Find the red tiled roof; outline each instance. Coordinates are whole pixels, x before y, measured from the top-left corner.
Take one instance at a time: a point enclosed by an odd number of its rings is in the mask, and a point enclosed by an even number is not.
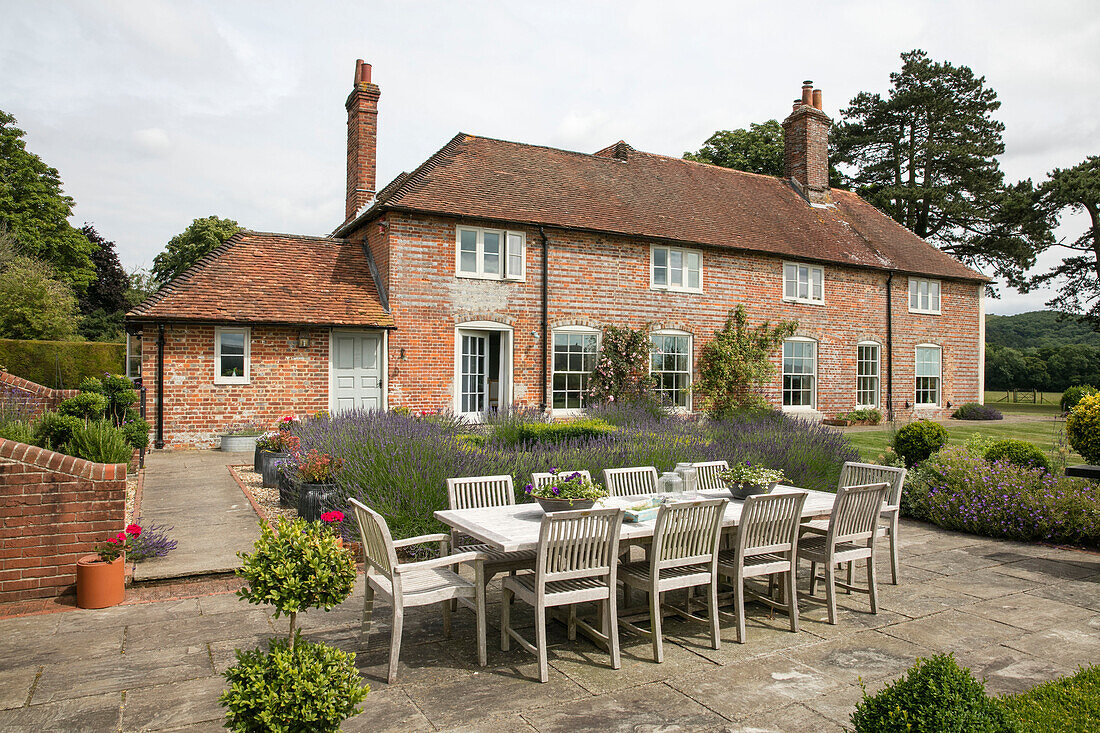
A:
[[[972,280],[988,279],[937,249],[850,192],[834,189],[835,207],[812,207],[786,180],[637,151],[621,140],[594,155],[460,134],[413,172],[391,183],[371,208],[335,232],[341,236],[389,208],[589,230],[760,252],[854,266]]]
[[[234,236],[128,313],[127,319],[146,321],[159,320],[212,322],[308,324],[390,328],[394,326],[393,317],[383,307],[362,246],[338,239],[243,231]]]

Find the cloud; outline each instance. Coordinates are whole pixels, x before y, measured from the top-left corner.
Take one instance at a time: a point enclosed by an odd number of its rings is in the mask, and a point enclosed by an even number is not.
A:
[[[172,147],[172,143],[167,132],[161,128],[146,128],[133,132],[133,140],[138,150],[150,156],[162,157],[168,154]]]

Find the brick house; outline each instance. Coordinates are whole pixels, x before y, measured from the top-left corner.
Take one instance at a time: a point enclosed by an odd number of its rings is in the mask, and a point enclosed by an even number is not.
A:
[[[797,320],[799,330],[774,357],[779,373],[765,396],[784,410],[816,419],[866,405],[901,416],[942,416],[952,405],[983,400],[985,277],[931,246],[851,192],[828,188],[827,136],[831,120],[821,109],[821,94],[808,83],[784,123],[787,178],[762,176],[634,150],[622,140],[592,154],[459,134],[421,165],[376,191],[375,168],[379,87],[371,82],[371,67],[360,61],[348,100],[347,219],[327,238],[244,232],[238,234],[127,315],[134,361],[157,405],[158,446],[213,446],[217,432],[250,419],[270,423],[280,415],[357,407],[449,409],[476,421],[488,411],[512,404],[540,407],[559,418],[582,408],[586,383],[604,324],[649,329],[653,338],[652,368],[662,397],[682,409],[693,409],[691,387],[700,351],[737,303],[745,306],[752,322]]]

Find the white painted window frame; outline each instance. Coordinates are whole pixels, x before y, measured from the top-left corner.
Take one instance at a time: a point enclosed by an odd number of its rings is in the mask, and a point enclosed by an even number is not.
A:
[[[914,363],[913,401],[914,409],[919,410],[932,410],[939,409],[944,402],[943,393],[943,349],[941,345],[930,343],[921,343],[914,346]],[[938,361],[938,373],[935,377],[937,381],[936,386],[936,402],[932,403],[918,403],[916,398],[917,392],[917,379],[928,377],[925,375],[917,375],[917,353],[919,349],[932,349],[936,350],[939,356]]]
[[[816,412],[818,403],[819,362],[820,356],[820,344],[817,339],[801,336],[794,336],[784,339],[783,346],[790,342],[807,342],[813,344],[813,370],[811,374],[811,405],[784,405],[785,393],[783,381],[787,375],[785,368],[785,357],[781,349],[781,372],[780,394],[781,410],[788,412]],[[802,376],[801,372],[798,376]]]
[[[823,266],[804,262],[790,261],[783,261],[782,266],[782,301],[787,302],[792,302],[815,305],[825,305],[825,274]],[[795,290],[797,294],[799,282],[798,268],[807,268],[807,290],[811,295],[806,298],[787,295],[787,267],[795,267]],[[821,273],[821,297],[817,299],[813,298],[813,274],[815,270]]]
[[[251,349],[251,327],[220,327],[215,327],[214,342],[214,385],[250,385]],[[221,375],[221,336],[227,333],[241,333],[244,337],[244,375],[239,377],[229,377]]]
[[[702,293],[704,289],[704,273],[703,254],[701,250],[663,245],[651,245],[649,264],[650,280],[650,289],[659,291],[693,293]],[[673,250],[681,254],[682,270],[685,276],[681,279],[685,281],[688,268],[684,265],[689,254],[699,257],[699,285],[696,289],[684,285],[676,286],[668,282],[662,285],[657,283],[655,278],[656,264],[656,250],[664,250],[666,254],[666,282],[671,280],[671,258]]]
[[[480,279],[498,281],[526,282],[526,237],[524,232],[501,229],[463,225],[457,225],[455,232],[455,276],[461,278]],[[484,236],[486,232],[498,234],[501,239],[501,249],[500,274],[484,273]],[[461,237],[463,231],[471,231],[476,233],[476,243],[475,258],[477,268],[475,272],[461,270]],[[508,266],[510,245],[512,237],[520,237],[520,255],[521,265],[519,273],[511,273]]]
[[[872,340],[865,340],[857,343],[856,350],[856,409],[875,409],[879,408],[881,401],[882,369],[882,346],[880,342]],[[875,360],[876,370],[875,378],[876,382],[875,391],[875,403],[861,403],[859,399],[860,390],[859,387],[859,381],[861,377],[859,370],[860,361],[859,354],[860,347],[874,347],[876,356]]]
[[[598,329],[581,325],[566,325],[552,329],[551,336],[550,353],[551,357],[550,382],[548,386],[548,392],[550,396],[549,403],[552,417],[569,417],[583,414],[585,409],[583,405],[579,408],[554,408],[554,376],[557,371],[555,367],[555,359],[554,344],[555,336],[559,334],[580,334],[596,336],[596,359],[598,363],[602,332]],[[567,373],[576,373],[571,371]]]
[[[501,380],[499,402],[502,409],[508,409],[514,402],[514,329],[509,324],[493,321],[470,321],[457,324],[454,329],[453,349],[454,353],[453,388],[453,410],[455,415],[469,422],[480,423],[485,419],[483,413],[466,413],[461,411],[462,338],[463,332],[480,331],[501,331]]]
[[[907,299],[908,311],[915,314],[938,315],[942,315],[942,304],[943,292],[942,281],[936,279],[928,278],[908,277],[907,294]],[[929,309],[924,309],[919,306],[920,298],[920,283],[927,283],[929,287]],[[936,288],[936,308],[931,308],[931,288],[934,284]],[[918,305],[915,309],[913,306],[913,288],[915,284],[917,288]]]
[[[133,354],[133,344],[135,340],[140,348],[142,345],[143,333],[141,336],[127,332],[126,334],[125,359],[125,377],[132,379],[140,377],[141,361],[142,354]],[[133,374],[132,363],[134,356],[138,356],[138,374]]]
[[[687,393],[687,406],[673,406],[674,410],[682,412],[691,412],[693,408],[693,394],[691,387],[694,381],[694,337],[692,333],[676,329],[660,329],[650,332],[650,345],[651,349],[650,364],[650,376],[654,375],[652,357],[655,347],[654,337],[659,336],[687,337],[687,360],[688,364],[687,375],[687,385],[684,389]]]

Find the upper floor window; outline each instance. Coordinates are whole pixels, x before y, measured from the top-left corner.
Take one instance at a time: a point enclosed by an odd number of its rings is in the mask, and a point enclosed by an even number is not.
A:
[[[909,312],[940,314],[941,311],[940,292],[940,282],[936,280],[909,278]]]
[[[915,350],[915,403],[917,407],[934,407],[940,405],[942,376],[941,365],[941,348],[934,345],[918,345]]]
[[[654,246],[651,251],[651,288],[664,290],[701,292],[701,254],[695,251],[676,248]]]
[[[814,408],[816,403],[816,342],[808,338],[796,337],[783,342],[783,381],[782,398],[784,407],[797,408]]]
[[[862,342],[857,345],[857,380],[856,399],[857,407],[864,408],[875,408],[879,405],[880,383],[880,345],[875,342]]]
[[[784,300],[818,303],[823,303],[823,267],[793,263],[784,263]]]
[[[248,384],[250,376],[250,329],[242,327],[217,327],[215,331],[215,365],[214,384]]]
[[[589,377],[596,365],[599,340],[599,333],[594,329],[578,326],[553,331],[553,342],[552,409],[557,410],[577,410],[585,408]]]
[[[461,226],[457,228],[456,275],[464,277],[491,279],[525,280],[525,235],[520,232]]]
[[[692,364],[691,335],[683,332],[657,332],[651,335],[652,348],[651,353],[651,374],[655,379],[655,389],[661,403],[669,406],[690,409],[691,405],[690,389]]]

